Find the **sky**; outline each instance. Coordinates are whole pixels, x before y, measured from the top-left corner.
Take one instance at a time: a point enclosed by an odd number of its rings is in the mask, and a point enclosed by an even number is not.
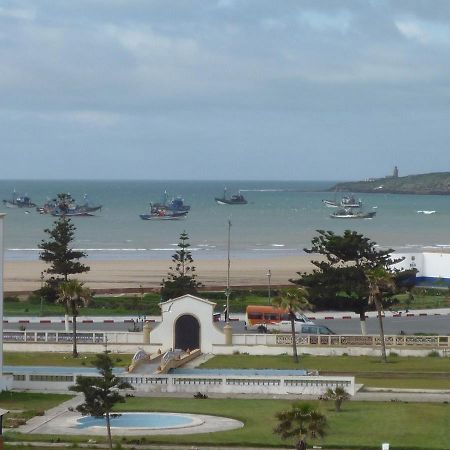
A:
[[[450,2],[446,0],[328,0],[57,0],[1,0],[0,7],[0,177],[4,179],[199,179],[354,180],[391,174],[395,164],[401,175],[450,170]]]

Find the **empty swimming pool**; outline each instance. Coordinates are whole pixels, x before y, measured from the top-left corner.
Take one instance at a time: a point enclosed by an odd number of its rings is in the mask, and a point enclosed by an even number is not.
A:
[[[165,413],[148,412],[144,413],[122,413],[120,416],[111,418],[111,428],[142,429],[150,430],[159,429],[163,429],[187,427],[193,427],[201,425],[204,421],[194,415],[173,413]],[[85,416],[78,419],[74,428],[82,429],[86,429],[106,426],[104,418],[98,418],[89,416]]]

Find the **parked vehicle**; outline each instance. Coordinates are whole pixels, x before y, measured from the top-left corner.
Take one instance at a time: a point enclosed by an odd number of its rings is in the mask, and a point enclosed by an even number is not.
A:
[[[257,305],[248,305],[246,309],[245,328],[248,330],[256,330],[260,332],[275,331],[281,331],[281,328],[285,329],[285,324],[289,324],[289,331],[290,329],[291,323],[288,312],[285,310],[271,306]],[[296,327],[302,324],[309,324],[314,325],[314,322],[311,321],[304,315],[297,312],[295,320]]]

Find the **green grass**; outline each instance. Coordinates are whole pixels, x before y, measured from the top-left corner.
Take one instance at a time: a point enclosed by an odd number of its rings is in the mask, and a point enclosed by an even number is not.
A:
[[[295,364],[289,355],[270,356],[233,355],[227,356],[216,356],[201,365],[202,368],[264,369],[268,368],[285,369],[302,369],[317,370],[322,374],[342,374],[356,376],[356,382],[371,387],[375,387],[423,389],[450,389],[450,358],[424,357],[388,357],[388,363],[381,362],[380,358],[365,356],[322,356],[300,355],[300,364]]]
[[[314,406],[322,411],[327,417],[329,424],[328,434],[325,439],[314,442],[326,449],[357,449],[364,450],[379,449],[382,442],[388,442],[397,450],[450,450],[450,405],[444,404],[389,402],[344,402],[342,413],[336,413],[331,403],[313,401]],[[291,408],[292,400],[256,399],[232,399],[228,398],[199,400],[191,398],[136,397],[127,399],[127,403],[118,405],[117,411],[150,411],[173,412],[218,415],[236,419],[245,423],[243,428],[229,431],[191,435],[144,436],[141,442],[148,444],[174,444],[190,446],[201,445],[219,446],[228,448],[239,447],[271,447],[275,448],[292,447],[290,441],[283,441],[272,432],[276,422],[274,413]],[[6,440],[25,441],[54,441],[55,436],[37,435],[22,435],[18,433],[6,432]],[[72,448],[76,448],[76,443],[89,440],[89,436],[81,437],[62,436],[61,441],[74,443]],[[128,443],[138,443],[139,437],[115,438],[115,442]],[[93,437],[97,442],[104,442],[104,437]]]
[[[399,302],[392,308],[396,310],[411,309],[423,309],[446,308],[450,307],[450,294],[448,290],[426,290],[424,294],[420,288],[415,288],[420,292],[414,294],[414,299],[409,305],[407,301],[408,295],[406,294],[400,294],[396,296]],[[430,292],[434,292],[434,294],[430,296]]]
[[[0,408],[10,411],[5,417],[5,429],[14,421],[21,419],[27,420],[37,415],[42,415],[46,410],[56,406],[61,403],[70,399],[73,395],[52,394],[30,393],[20,392],[4,391],[0,393]]]
[[[445,404],[384,403],[378,402],[348,402],[344,404],[342,413],[336,413],[329,403],[312,402],[327,415],[330,424],[328,437],[321,443],[327,448],[380,448],[380,442],[390,442],[393,448],[411,449],[415,448],[434,449],[450,449],[450,406]],[[274,414],[278,411],[290,408],[291,402],[286,400],[236,399],[209,399],[205,400],[152,398],[151,402],[143,398],[132,398],[124,405],[120,405],[120,410],[137,411],[145,410],[183,412],[228,416],[245,422],[244,429],[194,436],[156,437],[151,440],[162,443],[177,442],[181,444],[193,444],[235,446],[269,446],[278,447],[289,444],[280,440],[272,431],[275,424]]]
[[[3,352],[3,363],[6,365],[42,366],[53,366],[76,367],[83,366],[92,367],[92,361],[95,357],[95,354],[82,354],[77,358],[73,358],[71,353],[41,352],[31,352],[27,353],[23,352]],[[124,367],[130,365],[133,354],[111,354],[110,355],[115,365]]]
[[[88,307],[82,309],[80,314],[93,316],[98,315],[160,315],[161,311],[159,305],[160,301],[160,297],[158,293],[150,293],[143,296],[139,295],[109,296],[95,296]],[[62,305],[44,302],[41,315],[41,305],[40,298],[32,296],[26,299],[19,299],[15,297],[4,298],[4,315],[34,315],[38,316],[59,315],[64,314],[64,309]],[[258,291],[247,290],[234,292],[231,297],[231,312],[245,312],[247,304],[268,304],[267,293],[263,293]],[[222,311],[222,306],[225,302],[225,296],[223,292],[199,292],[199,297],[206,298],[217,302],[216,311]],[[271,294],[276,295],[276,290]]]
[[[216,356],[202,364],[201,368],[252,368],[256,369],[268,368],[291,369],[298,368],[317,369],[321,371],[346,372],[425,372],[429,373],[434,372],[450,372],[450,358],[424,357],[399,357],[397,356],[388,358],[388,363],[381,362],[380,358],[367,356],[320,356],[304,355],[300,354],[300,364],[294,363],[292,357],[287,355],[271,356],[256,356],[241,354],[235,355],[222,355]]]
[[[139,294],[119,296],[95,296],[89,307],[83,308],[80,314],[87,315],[130,315],[130,311],[136,315],[160,315],[160,297],[158,293],[148,293],[143,296]],[[450,291],[443,289],[435,289],[415,288],[413,302],[408,306],[407,301],[407,294],[400,294],[396,296],[399,302],[392,309],[424,309],[450,307]],[[267,290],[253,289],[233,291],[230,298],[230,310],[234,313],[241,313],[245,312],[247,305],[268,304],[268,295]],[[41,315],[41,303],[40,298],[33,295],[26,299],[19,299],[15,297],[8,297],[4,299],[4,315]],[[198,296],[217,302],[216,311],[221,312],[225,303],[225,296],[223,292],[213,291],[200,291]],[[59,315],[64,314],[64,306],[43,302],[42,315]],[[275,288],[272,292],[272,297],[276,297],[280,291]]]

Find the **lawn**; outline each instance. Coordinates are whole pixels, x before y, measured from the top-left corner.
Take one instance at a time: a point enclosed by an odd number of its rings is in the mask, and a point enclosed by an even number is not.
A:
[[[43,352],[32,352],[28,353],[22,352],[3,352],[3,364],[6,365],[42,366],[53,366],[76,367],[83,366],[92,367],[92,361],[95,357],[95,354],[82,354],[77,358],[73,358],[71,353]],[[115,366],[127,366],[131,364],[132,354],[116,354],[111,353],[110,355]]]
[[[313,401],[312,404],[326,415],[329,423],[328,433],[325,439],[313,443],[327,449],[357,449],[364,450],[379,449],[382,442],[388,442],[397,450],[450,450],[450,406],[446,404],[413,403],[393,402],[389,403],[375,402],[345,402],[341,413],[335,413],[331,403]],[[221,432],[179,436],[155,436],[120,438],[121,443],[174,444],[190,446],[201,445],[219,446],[227,448],[238,447],[271,447],[275,448],[290,447],[291,442],[282,440],[272,432],[276,422],[275,413],[290,408],[293,401],[266,399],[210,399],[198,400],[191,398],[179,398],[137,397],[128,399],[126,404],[120,404],[117,411],[146,411],[179,412],[218,415],[240,420],[246,425],[241,429]],[[31,441],[53,440],[55,436],[24,435],[7,433],[7,439]],[[80,442],[80,437],[61,439],[72,442]],[[102,440],[96,436],[97,441]]]
[[[295,364],[289,355],[270,356],[240,355],[216,356],[201,365],[202,368],[210,368],[263,369],[267,368],[286,369],[302,369],[317,370],[322,374],[328,374],[351,375],[356,377],[356,382],[371,387],[396,388],[403,388],[450,389],[450,358],[436,357],[406,357],[390,356],[387,363],[381,362],[380,358],[365,356],[323,356],[301,355],[299,364]]]
[[[133,294],[117,296],[109,296],[95,295],[90,305],[82,310],[82,315],[160,315],[160,293],[146,293],[145,295],[139,294]],[[41,298],[33,294],[26,299],[20,299],[16,297],[4,297],[4,315],[64,315],[64,309],[62,305],[44,302],[41,309]],[[414,293],[414,300],[409,304],[407,294],[400,294],[396,296],[399,302],[392,309],[422,309],[450,307],[450,290],[415,288]],[[232,313],[244,313],[248,304],[268,305],[268,292],[264,289],[244,289],[233,291],[230,298],[230,309]],[[216,311],[221,312],[225,303],[225,296],[223,291],[200,291],[197,296],[217,302]],[[272,299],[279,294],[280,289],[273,289],[271,293]]]
[[[22,420],[26,420],[37,415],[42,415],[46,410],[56,406],[61,403],[70,399],[73,395],[52,394],[30,393],[20,392],[4,391],[0,393],[0,407],[9,411],[12,411],[5,416],[5,429],[14,422],[18,423]]]
[[[89,306],[81,309],[81,315],[88,315],[92,316],[99,315],[161,315],[159,293],[149,293],[144,295],[102,296],[94,296]],[[41,311],[41,299],[33,295],[26,299],[20,299],[16,297],[6,297],[4,300],[4,315],[32,315],[39,316],[64,315],[64,306],[43,302]],[[231,297],[231,312],[245,312],[247,304],[267,304],[268,300],[267,293],[263,293],[258,291],[246,290],[234,292]],[[208,292],[199,292],[197,296],[217,302],[216,312],[221,312],[225,301],[225,296],[223,292]]]

